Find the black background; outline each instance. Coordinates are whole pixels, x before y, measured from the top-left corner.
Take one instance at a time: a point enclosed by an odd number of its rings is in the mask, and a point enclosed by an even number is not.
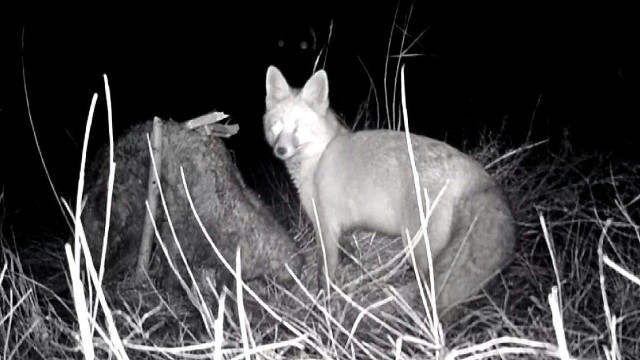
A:
[[[175,5],[166,8],[42,9],[36,17],[34,9],[2,10],[0,54],[0,184],[3,188],[7,218],[34,209],[51,209],[54,200],[37,153],[28,118],[25,91],[26,84],[34,125],[55,185],[67,199],[74,194],[84,128],[93,92],[100,94],[92,136],[92,151],[106,140],[106,115],[102,74],[107,74],[110,80],[116,135],[134,123],[158,116],[183,121],[216,109],[232,115],[232,122],[240,124],[240,133],[227,143],[250,184],[260,186],[258,168],[276,164],[263,138],[261,116],[264,109],[264,75],[269,64],[277,64],[293,85],[300,86],[312,72],[315,53],[288,44],[311,40],[310,27],[316,33],[318,49],[326,42],[331,22],[333,26],[327,61],[332,106],[350,122],[371,93],[368,72],[381,96],[387,48],[396,10],[396,22],[403,28],[412,7],[408,30],[412,37],[424,32],[411,51],[421,56],[405,58],[409,113],[412,131],[460,145],[473,142],[481,129],[498,130],[503,126],[514,147],[522,143],[532,127],[534,138],[558,140],[567,133],[575,146],[597,151],[615,151],[621,156],[636,156],[635,126],[638,120],[638,27],[630,9],[616,6],[563,9],[533,4],[519,8],[454,7],[445,9],[423,2],[338,2],[305,6],[282,3],[216,5],[200,8]],[[400,29],[395,29],[390,53],[398,54]],[[278,47],[278,40],[286,40],[286,47]],[[26,83],[21,79],[24,64]]]

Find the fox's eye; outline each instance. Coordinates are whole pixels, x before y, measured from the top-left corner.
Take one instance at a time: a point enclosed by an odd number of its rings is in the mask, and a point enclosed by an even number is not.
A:
[[[275,135],[273,136],[278,136],[283,129],[283,125],[282,122],[276,122],[271,128],[271,132]]]

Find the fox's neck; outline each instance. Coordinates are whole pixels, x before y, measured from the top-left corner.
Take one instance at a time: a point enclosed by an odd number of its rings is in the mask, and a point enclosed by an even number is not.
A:
[[[316,166],[323,152],[309,154],[303,158],[289,159],[286,163],[287,168],[299,194],[300,200],[304,210],[311,219],[313,219],[313,215],[312,198],[315,196],[313,182]]]
[[[318,136],[317,141],[306,144],[299,149],[298,153],[288,160],[285,163],[295,185],[298,190],[302,204],[309,217],[313,220],[313,211],[311,199],[314,197],[314,176],[318,162],[328,144],[337,136],[348,131],[339,121],[333,112],[330,110],[325,118],[327,127],[325,132],[322,136]]]

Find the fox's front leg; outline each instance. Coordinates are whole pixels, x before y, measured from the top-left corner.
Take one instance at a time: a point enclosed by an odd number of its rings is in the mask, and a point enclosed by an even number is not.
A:
[[[339,261],[339,243],[340,231],[338,227],[325,217],[324,224],[322,217],[320,226],[315,225],[317,246],[318,262],[318,289],[324,289],[326,295],[328,292],[329,280],[335,280]]]

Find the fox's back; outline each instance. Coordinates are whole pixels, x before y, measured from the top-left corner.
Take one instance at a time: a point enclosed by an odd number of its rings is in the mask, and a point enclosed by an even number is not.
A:
[[[316,197],[325,201],[324,205],[339,210],[346,223],[355,222],[357,226],[371,227],[393,233],[397,232],[407,216],[417,217],[415,188],[406,141],[406,135],[402,132],[387,130],[373,130],[339,134],[329,143],[318,163],[314,177]],[[466,193],[489,190],[499,191],[494,182],[478,162],[443,142],[417,135],[410,135],[421,187],[426,190],[432,202],[446,183],[447,188],[443,195],[444,202],[439,206],[453,206],[452,202]]]

